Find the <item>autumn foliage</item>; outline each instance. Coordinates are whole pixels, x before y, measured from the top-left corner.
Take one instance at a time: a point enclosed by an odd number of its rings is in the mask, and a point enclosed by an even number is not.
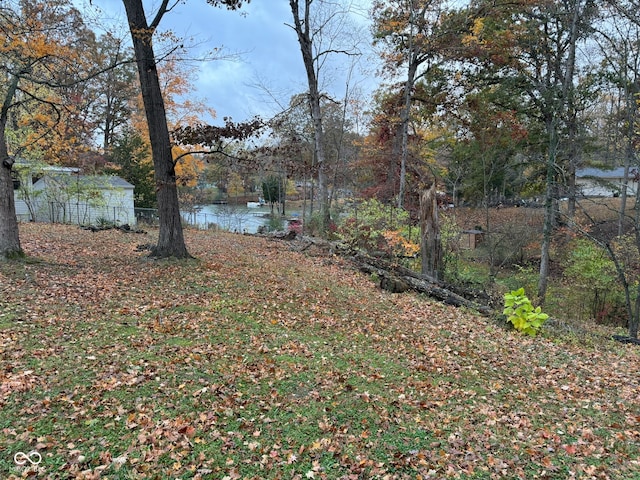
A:
[[[305,255],[291,249],[294,245],[255,237],[186,230],[186,240],[197,259],[152,261],[144,251],[158,233],[126,234],[115,230],[92,233],[72,226],[23,224],[21,234],[29,261],[0,263],[0,426],[2,434],[0,476],[7,479],[190,478],[398,479],[433,478],[636,478],[640,473],[640,392],[640,353],[635,346],[612,342],[608,337],[568,335],[545,328],[537,338],[525,337],[491,320],[408,293],[397,295],[386,292],[343,260],[315,251]],[[36,466],[17,467],[12,458],[18,452],[38,451],[44,460]]]

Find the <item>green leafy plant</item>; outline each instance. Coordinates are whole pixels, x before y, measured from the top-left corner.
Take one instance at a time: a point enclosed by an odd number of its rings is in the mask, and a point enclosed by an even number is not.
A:
[[[104,217],[98,217],[95,222],[97,227],[103,228],[112,227],[115,225],[114,222]]]
[[[282,217],[278,214],[271,214],[268,218],[266,225],[267,231],[282,231],[284,228],[284,221]]]
[[[503,314],[507,316],[507,321],[511,322],[516,329],[522,333],[533,336],[537,334],[540,329],[549,316],[541,311],[541,307],[534,307],[529,299],[525,294],[524,287],[505,294],[504,297],[505,306]]]
[[[604,248],[587,239],[579,239],[571,243],[563,274],[565,282],[573,287],[567,298],[567,303],[571,306],[574,313],[578,318],[583,314],[600,322],[615,322],[616,313],[622,310],[624,319],[624,304],[625,300],[624,291],[620,284],[615,265]],[[637,254],[633,254],[634,250],[635,236],[632,240],[631,248],[625,248],[626,240],[624,236],[618,238],[613,245],[614,250],[624,265],[629,265],[629,272],[634,270],[632,263]]]
[[[343,242],[353,248],[365,250],[371,252],[378,251],[391,255],[412,256],[420,249],[411,239],[409,226],[410,222],[409,212],[389,204],[384,204],[375,199],[370,199],[358,203],[350,214],[343,215],[336,231],[336,237]]]

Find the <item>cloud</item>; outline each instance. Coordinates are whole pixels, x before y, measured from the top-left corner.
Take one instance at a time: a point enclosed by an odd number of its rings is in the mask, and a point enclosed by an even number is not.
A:
[[[211,106],[217,111],[218,120],[230,116],[237,120],[242,120],[256,115],[271,116],[277,108],[276,102],[287,104],[291,96],[306,89],[304,71],[301,56],[294,31],[284,23],[291,17],[288,2],[269,2],[268,8],[265,2],[252,2],[240,11],[231,11],[206,5],[190,12],[188,23],[183,22],[184,18],[177,15],[171,20],[176,23],[174,29],[186,26],[186,31],[197,33],[201,42],[205,36],[203,47],[222,47],[221,56],[234,57],[204,63],[200,67],[196,89],[209,100]]]
[[[218,116],[212,123],[221,124],[224,117],[231,117],[236,121],[242,121],[256,115],[270,117],[288,104],[291,97],[308,89],[304,67],[296,34],[288,24],[293,22],[288,0],[256,0],[244,5],[241,10],[233,11],[207,4],[205,0],[190,0],[179,4],[164,17],[159,30],[171,30],[177,37],[188,39],[194,46],[193,57],[202,56],[205,52],[220,48],[219,60],[194,63],[194,73],[195,97],[206,102],[207,106],[216,110]],[[94,11],[101,9],[100,17],[119,24],[121,31],[126,29],[126,19],[122,0],[92,0],[92,5],[84,4],[83,9]],[[329,72],[330,78],[322,83],[322,88],[327,90],[336,89],[331,94],[338,98],[345,94],[346,72],[333,67]],[[360,80],[366,84],[365,90],[370,91],[376,79],[360,73]],[[145,2],[148,19],[155,13],[153,7],[157,2]],[[356,17],[356,23],[366,26],[368,19],[364,16]],[[366,10],[371,0],[359,0]],[[345,59],[336,57],[333,62],[334,67]],[[370,38],[363,38],[363,44],[371,45]],[[369,36],[368,29],[363,34]]]

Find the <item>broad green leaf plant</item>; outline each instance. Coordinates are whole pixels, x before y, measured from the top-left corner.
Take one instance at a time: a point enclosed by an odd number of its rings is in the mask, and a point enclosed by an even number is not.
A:
[[[541,311],[541,307],[534,307],[529,299],[525,294],[524,288],[512,291],[504,295],[504,303],[505,307],[502,313],[507,316],[507,321],[511,322],[516,329],[520,332],[531,336],[535,336],[549,316]]]

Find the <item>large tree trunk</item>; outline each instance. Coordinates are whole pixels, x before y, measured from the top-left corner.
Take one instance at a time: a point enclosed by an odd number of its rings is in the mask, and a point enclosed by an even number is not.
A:
[[[130,27],[149,132],[155,175],[159,220],[159,236],[157,245],[152,251],[152,256],[185,258],[190,256],[185,245],[178,200],[175,167],[172,155],[164,102],[159,80],[152,40],[156,24],[165,8],[165,1],[158,11],[162,12],[151,27],[147,24],[147,20],[141,0],[123,0]]]
[[[3,134],[0,137],[0,257],[10,257],[18,255],[22,255],[22,251],[19,238],[19,231],[15,209],[15,205],[12,173],[12,163],[7,154],[6,144]]]
[[[401,293],[408,290],[412,290],[422,293],[451,305],[473,309],[484,315],[491,316],[495,313],[490,304],[492,299],[484,292],[474,291],[445,284],[425,274],[419,274],[396,264],[379,258],[373,258],[359,253],[351,258],[361,271],[371,274],[375,274],[381,279],[380,286],[384,289],[396,293]]]
[[[9,108],[11,104],[18,85],[19,77],[15,76],[9,84],[7,91],[0,113],[0,257],[9,257],[22,255],[22,251],[19,238],[19,232],[16,214],[12,174],[13,159],[9,158],[5,134]]]
[[[431,187],[423,192],[420,197],[420,215],[421,237],[421,273],[428,275],[437,280],[439,280],[442,261],[442,252],[440,235],[438,217],[438,211],[436,189],[435,181]]]

